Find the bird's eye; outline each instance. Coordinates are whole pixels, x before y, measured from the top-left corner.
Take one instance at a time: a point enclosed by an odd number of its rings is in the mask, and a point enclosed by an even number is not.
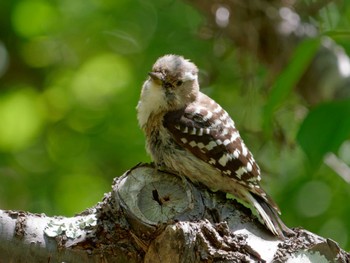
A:
[[[167,82],[166,81],[163,85],[165,88],[170,89],[168,88],[173,88],[173,85],[171,83]]]
[[[176,82],[176,86],[179,86],[183,84],[183,81],[180,80]]]

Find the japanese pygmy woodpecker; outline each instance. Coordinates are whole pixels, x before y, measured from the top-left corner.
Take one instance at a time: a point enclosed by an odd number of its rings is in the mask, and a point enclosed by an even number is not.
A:
[[[146,147],[148,152],[157,166],[163,167],[167,170],[188,178],[194,183],[198,182],[203,184],[212,190],[219,190],[231,194],[246,205],[254,207],[262,221],[273,234],[282,238],[292,233],[290,229],[286,227],[279,217],[280,211],[276,204],[259,185],[260,178],[260,170],[253,156],[244,143],[233,121],[225,110],[217,103],[199,90],[198,71],[196,65],[180,56],[174,55],[165,55],[157,60],[143,85],[139,102],[137,107],[139,124],[146,136]]]

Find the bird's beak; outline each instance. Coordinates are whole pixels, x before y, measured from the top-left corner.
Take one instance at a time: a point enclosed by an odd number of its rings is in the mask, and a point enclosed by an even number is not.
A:
[[[157,72],[149,72],[148,74],[154,82],[160,85],[161,85],[163,76],[162,75],[161,73]]]

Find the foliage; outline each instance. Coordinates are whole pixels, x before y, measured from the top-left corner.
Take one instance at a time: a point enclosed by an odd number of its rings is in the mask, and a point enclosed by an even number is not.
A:
[[[208,40],[203,17],[189,5],[181,1],[65,0],[17,0],[0,2],[0,207],[4,209],[25,210],[55,214],[72,215],[98,202],[108,190],[113,177],[118,176],[137,163],[150,161],[144,149],[144,138],[137,124],[135,108],[142,83],[156,58],[167,53],[181,54],[195,62],[200,67],[200,80],[203,91],[217,100],[233,117],[242,135],[264,172],[263,185],[280,206],[287,225],[300,226],[336,240],[344,247],[350,247],[350,207],[344,201],[350,199],[350,188],[336,173],[321,162],[325,152],[333,151],[350,165],[349,128],[348,120],[349,102],[330,102],[310,110],[292,89],[309,62],[318,43],[311,41],[303,43],[280,76],[271,83],[269,71],[250,55],[238,50],[219,35]],[[317,23],[322,32],[332,37],[349,52],[348,32],[350,7],[347,3],[341,8],[331,2],[310,19]]]
[[[293,89],[295,87],[307,68],[310,64],[312,60],[320,46],[320,38],[309,38],[311,39],[306,39],[301,43],[299,44],[287,66],[274,82],[271,88],[270,93],[267,99],[266,105],[264,109],[264,129],[267,131],[271,130],[271,119],[273,118],[273,114],[276,110],[280,104],[287,100],[288,96]]]
[[[300,145],[304,150],[308,156],[312,165],[315,167],[319,166],[325,154],[329,152],[337,152],[342,143],[350,137],[350,102],[348,98],[347,100],[328,103],[319,106],[311,111],[305,119],[300,128],[297,138]]]

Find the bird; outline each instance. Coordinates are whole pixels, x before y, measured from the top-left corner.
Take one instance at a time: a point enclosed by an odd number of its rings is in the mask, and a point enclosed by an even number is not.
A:
[[[292,230],[287,227],[279,217],[281,213],[277,205],[262,188],[259,183],[261,179],[261,171],[252,154],[243,141],[231,117],[218,103],[200,91],[197,66],[189,60],[182,56],[170,54],[158,58],[142,87],[140,98],[136,107],[138,123],[145,135],[146,141],[146,149],[156,166],[185,177],[194,183],[202,184],[213,191],[221,191],[232,195],[247,207],[254,207],[260,220],[272,234],[282,239],[293,234]]]

